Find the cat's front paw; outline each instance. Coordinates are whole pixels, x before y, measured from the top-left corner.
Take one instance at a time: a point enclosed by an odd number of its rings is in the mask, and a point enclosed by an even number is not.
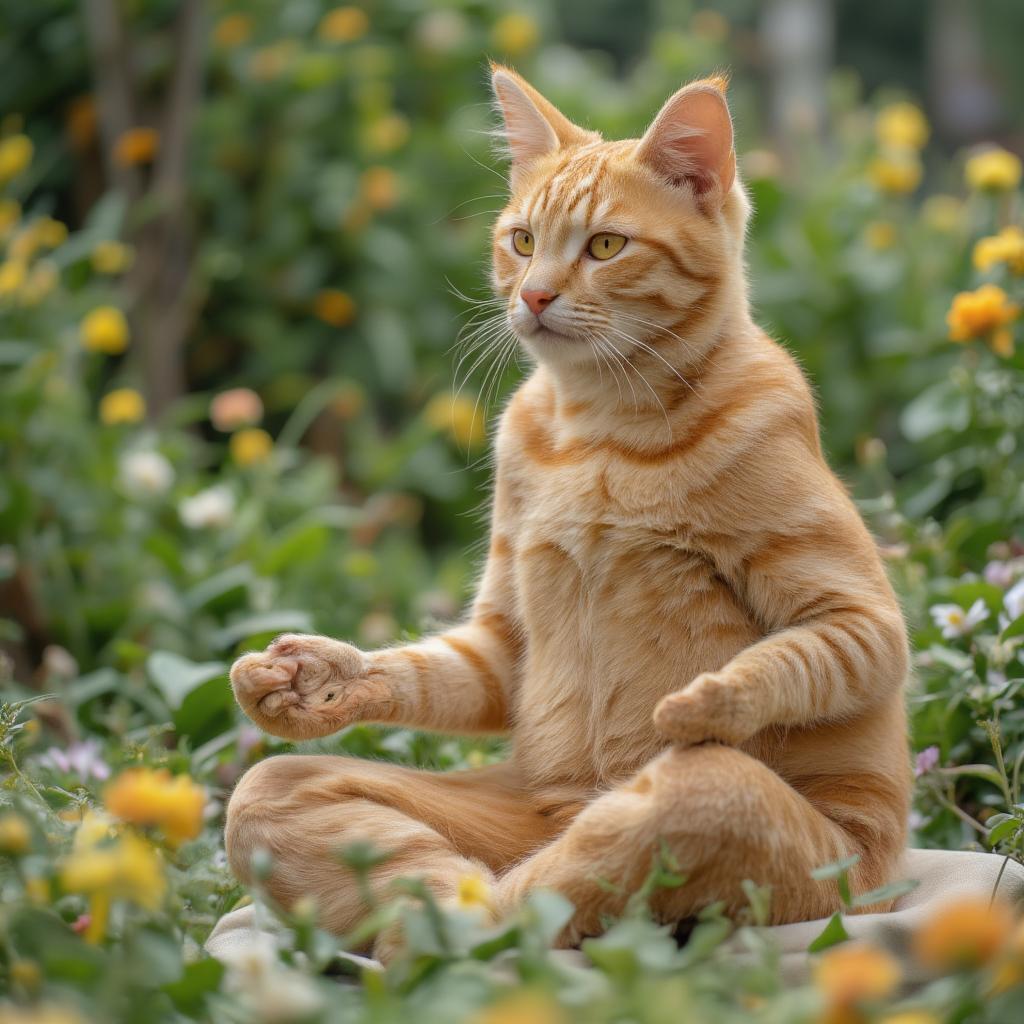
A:
[[[654,712],[654,724],[657,731],[666,738],[685,746],[690,746],[706,742],[718,742],[734,746],[743,743],[757,731],[749,705],[749,696],[737,683],[721,673],[705,673],[692,681],[685,689],[667,696],[660,701]]]
[[[392,696],[380,676],[372,672],[368,657],[352,645],[322,636],[287,634],[276,639],[264,652],[246,655],[234,662],[230,675],[232,686],[242,708],[262,724],[286,718],[293,724],[305,721],[309,733],[333,731],[386,706]]]

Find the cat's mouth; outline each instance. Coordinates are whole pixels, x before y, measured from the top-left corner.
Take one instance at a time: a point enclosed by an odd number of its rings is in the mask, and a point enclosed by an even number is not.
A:
[[[528,335],[531,341],[572,342],[580,340],[569,334],[550,327],[538,321]]]

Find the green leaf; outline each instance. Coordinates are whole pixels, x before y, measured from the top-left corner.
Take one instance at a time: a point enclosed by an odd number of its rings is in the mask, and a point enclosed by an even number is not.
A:
[[[897,899],[915,890],[920,883],[916,880],[907,879],[890,883],[856,896],[851,901],[852,907],[862,907]]]
[[[949,595],[952,601],[967,611],[978,599],[982,599],[991,612],[998,613],[1003,604],[1003,592],[996,586],[980,581],[958,584],[949,590]]]
[[[1008,816],[1006,819],[991,827],[986,839],[986,841],[990,848],[993,848],[1003,841],[1010,838],[1020,829],[1022,824],[1020,820],[1012,816]]]
[[[850,936],[846,930],[840,913],[836,913],[830,918],[823,931],[808,945],[808,952],[813,953],[819,952],[848,940]]]
[[[247,564],[242,563],[228,568],[207,578],[187,592],[183,600],[190,610],[195,611],[212,606],[223,607],[243,596],[254,578],[252,568]]]
[[[1003,631],[1001,635],[1001,640],[1005,640],[1020,636],[1024,636],[1024,613],[1010,623]]]
[[[838,879],[859,863],[860,857],[857,853],[844,859],[822,866],[811,871],[811,879],[818,880]]]
[[[271,612],[251,615],[230,624],[214,633],[213,642],[217,647],[228,648],[244,640],[251,641],[264,636],[272,637],[285,632],[313,633],[312,619],[307,612],[299,610],[280,610]]]
[[[292,565],[315,562],[323,554],[330,540],[330,531],[322,523],[295,524],[283,531],[271,541],[271,545],[258,565],[261,575],[274,576]]]
[[[162,989],[172,1000],[179,1011],[195,1015],[199,1011],[207,994],[217,991],[224,973],[224,966],[217,960],[211,958],[187,964],[180,979],[165,984]]]
[[[943,380],[923,391],[905,407],[900,418],[901,429],[909,441],[920,441],[945,431],[963,431],[970,423],[970,403],[967,394],[948,380]]]
[[[154,651],[146,662],[147,674],[164,698],[173,712],[179,709],[188,695],[199,687],[213,679],[226,676],[226,665],[222,662],[197,663],[172,652],[164,651]]]

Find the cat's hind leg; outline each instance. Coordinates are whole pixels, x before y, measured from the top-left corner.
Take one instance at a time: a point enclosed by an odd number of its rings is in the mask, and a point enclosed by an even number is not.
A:
[[[816,919],[842,908],[836,882],[812,880],[812,870],[858,852],[862,860],[850,874],[854,892],[865,892],[885,883],[903,843],[904,828],[899,799],[891,809],[885,805],[884,779],[877,797],[878,807],[864,807],[864,781],[858,778],[856,801],[844,806],[841,779],[836,780],[835,808],[847,807],[849,822],[830,818],[763,763],[738,750],[717,744],[668,748],[627,783],[590,802],[562,835],[501,876],[496,891],[502,913],[511,910],[534,888],[556,889],[574,903],[576,911],[560,942],[572,946],[585,936],[600,934],[607,919],[622,914],[630,895],[640,889],[661,849],[669,851],[686,881],[682,886],[657,890],[650,901],[653,913],[663,922],[681,921],[716,901],[724,901],[727,913],[736,913],[748,904],[742,885],[744,879],[772,887],[771,923]]]
[[[345,847],[358,842],[368,843],[389,857],[370,871],[367,883],[375,900],[387,899],[392,883],[400,877],[422,877],[440,900],[453,896],[462,875],[479,873],[486,877],[527,855],[554,835],[554,824],[537,810],[523,791],[511,766],[499,765],[473,771],[438,773],[335,756],[282,755],[267,759],[251,768],[238,784],[227,808],[225,840],[230,866],[242,881],[251,882],[253,855],[260,849],[270,854],[270,875],[261,884],[281,907],[290,907],[304,895],[315,899],[321,925],[339,934],[351,930],[369,911],[353,872],[338,856]]]

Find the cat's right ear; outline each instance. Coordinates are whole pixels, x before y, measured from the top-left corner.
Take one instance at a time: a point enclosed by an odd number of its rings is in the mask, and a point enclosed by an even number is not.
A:
[[[536,160],[553,151],[566,146],[584,144],[597,138],[596,134],[580,128],[571,122],[535,89],[513,70],[502,65],[491,64],[492,83],[496,104],[504,125],[503,136],[511,158],[511,179],[513,184]]]

